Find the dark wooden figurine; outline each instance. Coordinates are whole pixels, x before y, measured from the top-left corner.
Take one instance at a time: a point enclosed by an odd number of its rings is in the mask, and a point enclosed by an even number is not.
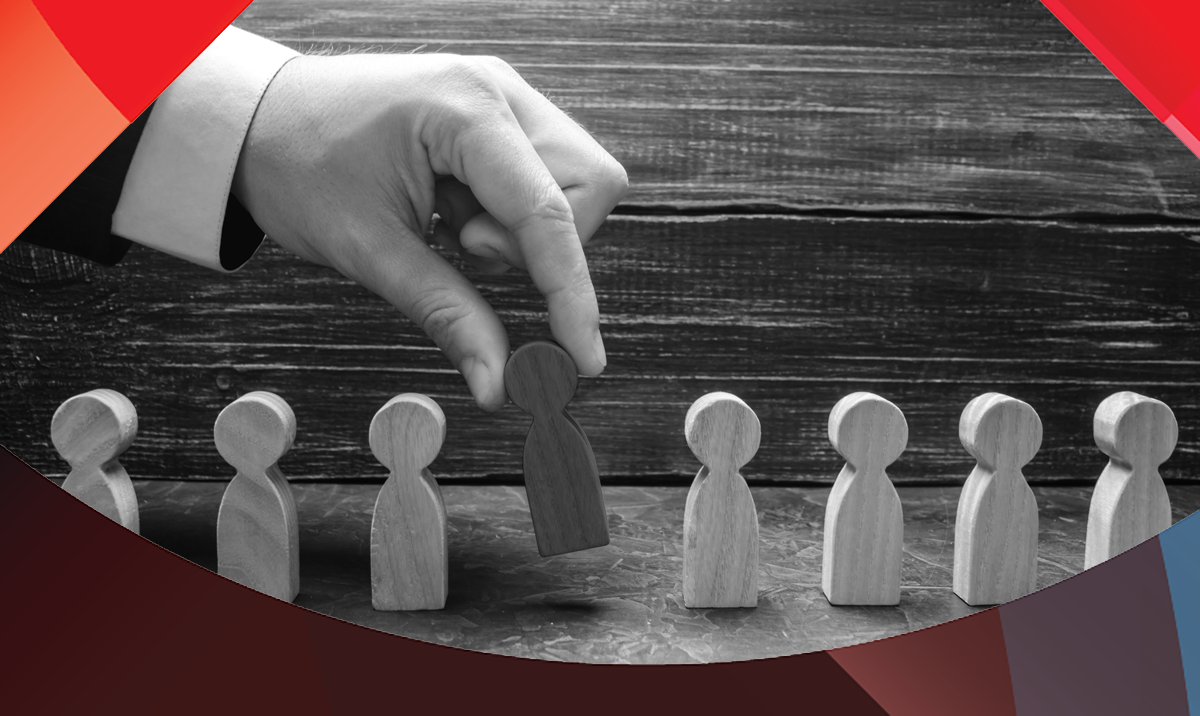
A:
[[[526,489],[539,552],[543,556],[550,556],[606,545],[609,541],[606,512],[595,458],[585,432],[565,410],[578,385],[577,368],[568,354],[557,345],[547,342],[532,342],[514,351],[505,368],[505,383],[509,397],[519,407],[532,415],[534,420],[526,439],[523,464]]]

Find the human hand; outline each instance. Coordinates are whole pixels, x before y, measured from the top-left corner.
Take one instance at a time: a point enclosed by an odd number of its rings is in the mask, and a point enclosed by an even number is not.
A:
[[[547,302],[551,332],[585,375],[599,375],[606,363],[596,298],[582,248],[627,190],[626,171],[581,128],[499,59],[438,54],[302,56],[285,65],[266,90],[248,132],[235,173],[233,191],[261,227],[275,242],[304,258],[335,269],[387,300],[424,329],[464,376],[479,406],[496,411],[507,402],[502,376],[509,353],[508,337],[497,315],[472,284],[437,254],[422,238],[435,210],[441,218],[434,237],[488,273],[513,266],[526,270]]]

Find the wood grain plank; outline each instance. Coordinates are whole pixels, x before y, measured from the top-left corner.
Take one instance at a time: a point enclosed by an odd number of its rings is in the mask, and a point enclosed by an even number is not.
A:
[[[829,410],[844,394],[870,390],[898,404],[910,423],[909,448],[888,472],[897,483],[964,480],[974,462],[958,443],[957,426],[962,407],[981,392],[998,391],[1031,403],[1044,420],[1044,446],[1024,472],[1033,484],[1059,478],[1094,480],[1107,461],[1092,442],[1091,416],[1104,397],[1128,388],[1170,404],[1180,424],[1179,447],[1160,472],[1169,480],[1196,479],[1200,468],[1200,237],[1185,227],[1134,228],[1048,222],[750,217],[653,218],[614,217],[586,248],[601,307],[610,367],[600,379],[582,379],[571,413],[588,432],[604,479],[687,480],[699,469],[683,438],[683,416],[694,399],[712,390],[732,392],[750,404],[762,422],[762,449],[742,472],[749,481],[833,480],[842,463],[823,435]],[[39,287],[0,276],[0,443],[47,474],[66,473],[48,441],[52,411],[68,396],[103,386],[129,395],[140,415],[139,437],[121,461],[136,478],[217,479],[229,476],[212,443],[211,426],[219,410],[243,392],[262,389],[282,395],[296,410],[299,435],[280,467],[292,479],[383,479],[385,472],[369,455],[368,426],[375,411],[398,392],[421,392],[435,399],[447,414],[447,442],[431,469],[442,480],[493,475],[517,483],[528,418],[511,405],[492,417],[475,408],[463,382],[428,338],[382,301],[327,269],[311,266],[269,244],[244,269],[226,277],[138,247],[115,269],[80,268],[74,278]],[[509,329],[513,345],[547,337],[543,302],[523,276],[474,277]],[[0,256],[0,275],[20,274],[44,252],[17,244]]]
[[[789,5],[765,0],[732,3],[674,2],[574,2],[470,0],[455,2],[258,0],[237,24],[307,52],[426,51],[500,55],[582,124],[628,169],[632,183],[626,206],[687,208],[757,204],[802,211],[835,209],[874,212],[949,212],[1028,217],[1110,213],[1200,220],[1197,159],[1038,2],[907,0],[888,3],[828,0]]]

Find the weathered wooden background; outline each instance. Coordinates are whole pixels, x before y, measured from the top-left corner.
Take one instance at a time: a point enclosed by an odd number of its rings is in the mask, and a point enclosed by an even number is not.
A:
[[[836,399],[856,389],[878,392],[904,408],[910,424],[910,448],[891,471],[898,482],[961,481],[972,466],[957,440],[958,413],[976,394],[997,389],[1033,403],[1045,422],[1044,448],[1026,472],[1035,481],[1095,478],[1104,462],[1091,439],[1091,412],[1108,393],[1127,388],[1166,400],[1180,419],[1180,446],[1162,472],[1171,479],[1200,479],[1200,163],[1036,1],[605,2],[258,0],[236,24],[305,51],[434,51],[499,55],[585,126],[629,169],[630,196],[587,248],[603,314],[610,367],[602,378],[583,381],[572,411],[590,434],[605,480],[668,484],[688,480],[698,468],[681,435],[689,402],[710,389],[738,392],[763,418],[763,446],[745,474],[763,481],[831,481],[841,464],[825,438],[825,418]],[[248,390],[273,390],[294,405],[301,431],[282,467],[294,479],[382,479],[366,444],[370,417],[392,394],[413,390],[431,394],[447,412],[450,433],[434,470],[444,479],[518,480],[525,417],[510,406],[494,417],[476,410],[461,380],[429,340],[382,301],[325,269],[309,266],[269,244],[240,272],[225,277],[137,247],[113,270],[17,245],[0,255],[1,442],[47,475],[65,471],[48,441],[50,416],[61,400],[95,386],[127,393],[140,410],[140,437],[123,462],[135,477],[224,478],[230,473],[211,444],[212,421],[225,404]],[[477,279],[509,327],[514,343],[546,336],[543,304],[521,275]]]

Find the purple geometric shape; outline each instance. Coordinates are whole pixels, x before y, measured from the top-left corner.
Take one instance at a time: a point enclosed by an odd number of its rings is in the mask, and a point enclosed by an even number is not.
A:
[[[1185,681],[1170,592],[1159,542],[1156,537],[1104,563],[1052,587],[1000,607],[1016,706],[1019,716],[1078,714],[1093,716],[1144,714],[1158,716],[1188,715]]]

